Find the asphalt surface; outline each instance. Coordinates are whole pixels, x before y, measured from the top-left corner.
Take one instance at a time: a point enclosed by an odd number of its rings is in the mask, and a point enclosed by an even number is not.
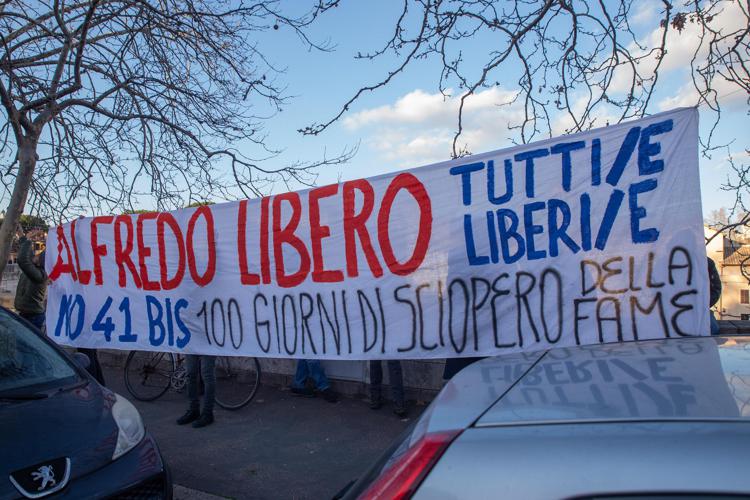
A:
[[[155,402],[140,402],[131,397],[124,384],[121,370],[104,368],[107,385],[133,402],[139,410],[148,430],[155,437],[172,472],[174,482],[181,491],[194,490],[224,497],[242,499],[329,499],[350,481],[360,475],[425,407],[410,405],[407,419],[400,419],[393,414],[389,404],[377,411],[370,410],[366,400],[343,397],[336,403],[329,403],[320,398],[304,398],[279,388],[262,386],[253,401],[241,410],[232,412],[216,408],[214,425],[200,429],[178,426],[174,422],[187,408],[186,395],[170,391]]]

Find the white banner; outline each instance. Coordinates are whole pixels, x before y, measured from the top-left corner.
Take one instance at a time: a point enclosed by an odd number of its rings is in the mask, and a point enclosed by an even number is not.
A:
[[[51,278],[47,311],[47,333],[60,343],[87,347],[248,356],[342,359],[440,358],[489,355],[562,346],[709,334],[707,263],[703,239],[698,167],[698,110],[680,109],[637,121],[395,173],[263,198],[168,212],[83,218],[49,231],[46,266]]]

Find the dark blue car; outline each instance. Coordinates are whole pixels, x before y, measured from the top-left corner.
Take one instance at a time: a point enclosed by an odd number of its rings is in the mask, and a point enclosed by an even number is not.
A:
[[[172,487],[167,467],[153,438],[146,432],[139,413],[129,401],[99,385],[79,363],[33,329],[30,325],[6,310],[0,308],[0,499],[37,498],[41,497],[80,499],[108,498],[171,499]]]

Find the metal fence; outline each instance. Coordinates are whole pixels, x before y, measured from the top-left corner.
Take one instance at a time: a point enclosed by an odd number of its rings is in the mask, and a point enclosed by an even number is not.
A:
[[[17,263],[11,263],[7,264],[3,273],[0,282],[0,291],[3,293],[14,293],[16,288],[17,284],[21,271]]]

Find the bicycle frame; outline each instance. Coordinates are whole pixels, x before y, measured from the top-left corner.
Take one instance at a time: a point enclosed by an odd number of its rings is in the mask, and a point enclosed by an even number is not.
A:
[[[171,373],[170,385],[173,390],[177,392],[181,392],[184,390],[187,383],[187,375],[186,356],[179,354],[175,355],[176,366],[175,370]]]

